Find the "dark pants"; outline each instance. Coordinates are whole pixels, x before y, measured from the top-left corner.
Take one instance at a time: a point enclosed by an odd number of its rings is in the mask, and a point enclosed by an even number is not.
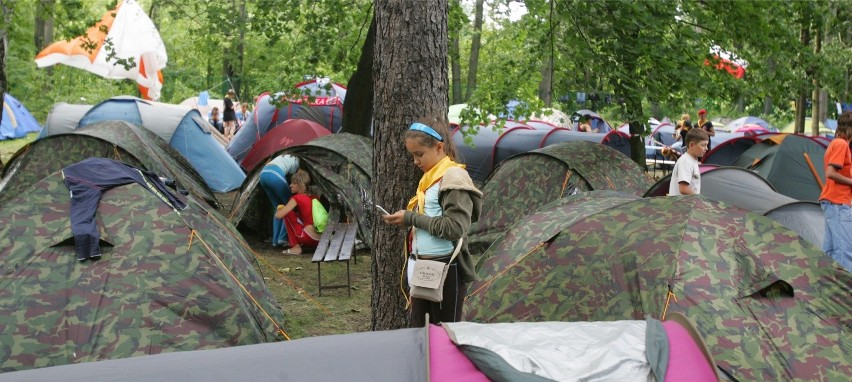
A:
[[[443,302],[435,302],[414,298],[411,299],[411,307],[410,327],[424,327],[426,324],[425,315],[429,313],[429,323],[436,324],[443,322],[454,322],[461,321],[462,312],[462,308],[466,294],[468,285],[460,282],[460,270],[457,263],[453,263],[449,267],[443,290]]]

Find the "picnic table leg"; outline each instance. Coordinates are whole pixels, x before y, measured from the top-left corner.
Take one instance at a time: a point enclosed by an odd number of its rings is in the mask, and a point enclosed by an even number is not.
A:
[[[350,262],[348,261],[346,261],[347,273],[347,293],[350,298],[351,296],[351,288],[350,267]]]
[[[317,263],[318,279],[318,296],[320,296],[321,298],[322,292],[321,271],[321,263]]]

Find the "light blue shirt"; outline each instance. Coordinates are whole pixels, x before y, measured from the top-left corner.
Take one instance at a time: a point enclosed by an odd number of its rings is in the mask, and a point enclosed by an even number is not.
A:
[[[455,247],[452,242],[432,235],[426,230],[415,228],[415,232],[416,246],[413,251],[416,255],[432,256],[443,255],[452,253]],[[425,191],[425,215],[433,217],[442,215],[443,211],[439,203],[440,181]]]

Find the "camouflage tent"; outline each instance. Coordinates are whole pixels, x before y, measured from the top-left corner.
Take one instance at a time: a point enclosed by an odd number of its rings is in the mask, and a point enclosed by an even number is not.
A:
[[[814,246],[771,219],[695,196],[638,199],[609,192],[588,192],[555,201],[520,220],[477,264],[478,281],[471,285],[465,305],[465,319],[478,322],[628,320],[650,316],[659,319],[669,312],[680,312],[694,320],[719,367],[736,381],[796,380],[847,380],[852,373],[852,349],[848,336],[852,321],[852,276]]]
[[[706,198],[727,203],[746,210],[767,216],[777,221],[821,249],[825,233],[824,214],[818,203],[810,201],[800,201],[778,193],[772,185],[758,173],[738,167],[712,167],[702,164],[702,185],[701,194]],[[647,197],[666,195],[671,179],[671,173],[653,185],[645,195]]]
[[[60,173],[55,171],[0,207],[0,237],[9,239],[0,241],[0,353],[0,372],[169,352],[217,348],[282,340],[279,330],[284,315],[255,267],[253,254],[233,227],[216,211],[191,196],[186,199],[187,208],[177,212],[137,182],[113,188],[104,193],[97,210],[96,218],[103,258],[98,261],[77,262],[69,217],[70,207],[69,192]]]
[[[473,252],[480,254],[523,216],[556,199],[582,191],[599,190],[612,190],[634,195],[642,195],[652,183],[635,162],[615,150],[596,143],[584,141],[574,141],[562,143],[514,156],[501,164],[482,187],[484,196],[482,213],[479,221],[470,226],[468,241]]]
[[[290,154],[300,158],[300,167],[306,169],[310,174],[315,186],[321,191],[321,196],[329,202],[343,207],[350,220],[358,222],[360,239],[368,244],[372,243],[372,231],[369,216],[365,211],[371,211],[369,202],[372,176],[372,144],[368,138],[347,133],[338,133],[317,138],[305,144],[286,148],[278,152],[260,163],[264,164],[279,154]],[[263,166],[259,165],[249,175],[235,199],[229,218],[233,224],[261,232],[271,232],[271,226],[273,207],[259,185],[260,174]]]
[[[48,136],[32,142],[18,151],[4,170],[0,182],[0,206],[18,195],[42,178],[64,167],[90,157],[100,157],[118,160],[133,166],[157,173],[159,176],[174,179],[178,189],[184,189],[215,207],[219,208],[219,203],[212,192],[200,176],[186,160],[170,146],[148,130],[124,121],[107,121],[94,124],[84,129],[77,130],[74,134],[61,134]]]
[[[733,165],[755,171],[767,179],[781,194],[800,200],[817,201],[821,192],[820,180],[825,179],[824,168],[824,156],[827,146],[811,137],[791,134],[777,134],[765,139],[743,152]]]

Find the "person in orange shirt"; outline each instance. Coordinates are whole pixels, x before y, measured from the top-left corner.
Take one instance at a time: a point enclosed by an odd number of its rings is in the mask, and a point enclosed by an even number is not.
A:
[[[823,245],[823,251],[848,271],[852,272],[852,151],[850,151],[850,141],[852,141],[852,112],[848,111],[839,116],[835,137],[828,146],[824,157],[826,181],[820,196],[819,201],[825,217],[825,235]]]

